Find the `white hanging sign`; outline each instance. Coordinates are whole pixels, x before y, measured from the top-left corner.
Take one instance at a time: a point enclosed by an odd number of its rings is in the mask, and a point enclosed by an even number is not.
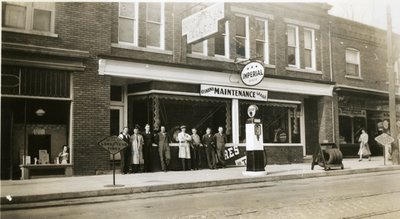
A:
[[[259,101],[267,101],[268,91],[266,90],[250,89],[235,87],[218,86],[214,85],[209,85],[201,84],[200,92],[200,96],[217,97],[221,98],[238,99],[252,100]]]

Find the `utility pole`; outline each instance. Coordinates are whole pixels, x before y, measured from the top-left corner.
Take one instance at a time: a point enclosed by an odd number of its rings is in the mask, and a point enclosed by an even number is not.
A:
[[[394,64],[392,50],[393,50],[392,37],[392,27],[391,12],[391,8],[389,4],[387,6],[387,70],[389,85],[389,102],[390,124],[390,130],[391,136],[396,140],[392,144],[392,161],[393,165],[399,165],[399,149],[398,140],[397,135],[398,137],[398,131],[396,125],[396,99],[395,95],[396,91],[395,92],[396,86],[396,77],[393,70]]]

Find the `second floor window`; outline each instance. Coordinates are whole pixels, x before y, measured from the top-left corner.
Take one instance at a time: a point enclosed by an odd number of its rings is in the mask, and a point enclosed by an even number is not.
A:
[[[191,50],[192,54],[197,54],[207,56],[208,54],[208,50],[207,48],[208,42],[207,40],[203,40],[203,41],[193,44],[192,43]]]
[[[256,22],[256,58],[262,60],[263,60],[264,63],[269,64],[269,51],[268,32],[268,21],[266,20],[261,20],[257,19]]]
[[[146,46],[149,47],[164,49],[164,3],[147,3],[146,6],[147,11],[146,12]]]
[[[304,54],[305,68],[307,69],[311,69],[315,70],[315,46],[315,34],[314,30],[310,29],[304,29]]]
[[[226,58],[229,58],[229,22],[227,21],[223,22],[225,23],[220,23],[218,27],[220,29],[219,30],[215,37],[215,55],[218,56],[222,56]]]
[[[20,30],[32,32],[43,32],[54,33],[55,7],[55,3],[36,2],[32,3],[24,2],[7,2],[2,4],[2,17],[2,24],[3,28],[19,29]]]
[[[138,44],[138,3],[131,3],[125,2],[127,3],[119,3],[119,11],[118,32],[118,39],[119,43],[124,43],[131,44],[135,46],[139,45]]]
[[[236,16],[236,35],[235,39],[236,43],[236,54],[238,58],[249,58],[249,42],[248,17]]]
[[[298,28],[297,26],[289,25],[287,27],[287,41],[288,45],[287,52],[287,58],[288,64],[289,66],[299,68],[299,51],[298,32]]]
[[[346,75],[356,77],[361,77],[360,66],[360,55],[358,50],[352,49],[346,49]]]

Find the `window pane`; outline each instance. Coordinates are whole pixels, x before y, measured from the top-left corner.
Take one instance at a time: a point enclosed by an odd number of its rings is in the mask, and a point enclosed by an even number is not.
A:
[[[263,21],[257,20],[256,23],[256,39],[259,40],[264,41],[265,39],[265,21]]]
[[[147,20],[150,21],[156,22],[160,23],[161,21],[161,3],[147,3]]]
[[[134,20],[122,18],[119,18],[119,41],[122,42],[134,43],[133,38],[134,40]]]
[[[246,37],[246,19],[243,17],[236,17],[236,35],[239,36]]]
[[[6,4],[5,9],[4,26],[6,27],[10,27],[23,29],[25,28],[26,16],[26,7],[22,6],[21,6]]]
[[[149,46],[160,47],[160,26],[159,24],[147,23],[146,30],[146,35],[147,45]]]
[[[312,47],[312,32],[308,30],[304,30],[304,45],[305,49],[310,49],[311,51]]]
[[[218,35],[216,36],[215,37],[215,53],[216,55],[220,55],[224,56],[225,54],[225,36],[223,35]]]
[[[311,68],[312,66],[312,60],[311,62],[312,58],[312,54],[311,50],[307,50],[306,48],[305,53],[305,58],[304,56],[305,62],[305,67],[307,67]]]
[[[359,72],[358,65],[347,63],[346,66],[346,74],[349,75],[355,76],[359,76]]]
[[[296,58],[295,51],[295,47],[288,47],[288,64],[292,65],[296,65]]]
[[[352,50],[346,50],[346,61],[347,63],[358,64],[358,51]]]
[[[264,60],[264,42],[260,41],[256,41],[256,55],[257,59]]]
[[[192,44],[192,53],[203,53],[204,41],[194,44]]]
[[[38,9],[34,9],[33,25],[33,29],[35,30],[44,31],[50,31],[51,23],[51,11],[42,10]]]
[[[245,38],[242,38],[236,37],[236,52],[238,56],[239,57],[244,58],[245,56]]]
[[[120,9],[119,7],[120,13],[119,11],[120,15],[120,16],[132,18],[135,18],[135,3],[120,3]]]
[[[122,101],[122,86],[111,86],[110,93],[110,100],[113,101]]]
[[[288,46],[291,46],[296,47],[296,29],[293,27],[288,26],[287,30],[287,34]]]

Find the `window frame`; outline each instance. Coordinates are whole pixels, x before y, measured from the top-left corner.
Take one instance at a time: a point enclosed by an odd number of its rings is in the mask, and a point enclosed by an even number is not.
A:
[[[235,18],[236,17],[244,18],[245,20],[245,37],[239,36],[235,32],[235,47],[237,42],[238,44],[237,38],[240,38],[245,40],[245,56],[243,57],[237,57],[238,55],[237,50],[235,56],[239,59],[249,59],[250,57],[250,41],[249,24],[249,16],[241,14],[235,14]],[[236,26],[236,23],[235,24]]]
[[[53,36],[57,36],[55,33],[55,2],[3,2],[5,8],[8,5],[21,6],[26,8],[25,21],[25,26],[24,28],[20,28],[3,26],[3,23],[4,25],[6,21],[5,18],[2,22],[2,30],[6,31],[19,32],[31,34],[46,35]],[[34,9],[48,11],[50,12],[50,31],[36,30],[33,29],[34,17]],[[34,3],[43,3],[52,4],[50,8],[44,8],[36,6],[34,6]],[[5,11],[3,12],[6,12],[6,8]]]
[[[225,27],[225,31],[224,33],[220,33],[224,36],[224,53],[226,54],[222,55],[218,54],[214,54],[215,57],[223,58],[228,59],[230,58],[230,44],[229,39],[230,35],[229,30],[229,25],[230,25],[228,20],[224,22]],[[214,51],[215,49],[216,44],[214,47]]]
[[[361,69],[360,51],[354,48],[346,48],[345,51],[345,71],[346,77],[362,78]],[[347,64],[359,65],[358,66],[358,75],[352,75],[347,73]],[[352,51],[357,53],[357,62],[359,63],[354,63],[348,62],[347,57],[347,51]]]
[[[305,66],[305,69],[314,70],[316,70],[316,52],[315,35],[315,30],[310,28],[304,28],[304,40],[305,38],[305,32],[307,31],[311,32],[311,63],[311,67],[309,67]],[[310,49],[305,48],[305,42],[304,44],[304,50],[310,50]]]
[[[193,49],[193,43],[192,46],[191,44],[192,48],[191,54],[195,55],[208,56],[208,40],[204,40],[198,43],[202,43],[202,46],[203,52],[194,52]]]
[[[263,62],[266,64],[270,64],[269,57],[269,23],[268,25],[269,21],[270,20],[261,18],[256,18],[256,24],[259,20],[260,21],[264,23],[264,40],[261,40],[257,39],[257,35],[255,38],[256,44],[257,47],[257,41],[259,42],[263,42],[264,46],[264,58]]]
[[[135,13],[133,17],[134,18],[130,17],[121,16],[121,3],[129,3],[127,2],[119,2],[118,5],[118,43],[124,45],[138,46],[138,19],[139,15],[138,6],[139,6],[138,2],[130,2],[133,3],[135,7],[134,12],[135,10]],[[120,18],[133,20],[133,43],[126,42],[122,41],[120,41],[119,26],[119,20]]]
[[[295,40],[296,46],[294,47],[295,49],[295,65],[289,64],[288,62],[288,65],[289,67],[298,68],[299,70],[300,66],[300,57],[299,40],[299,26],[291,24],[287,24],[286,32],[287,34],[287,48],[291,47],[293,46],[289,46],[288,37],[288,28],[294,28],[295,30],[295,35],[296,39]],[[288,61],[288,53],[286,59]]]
[[[145,21],[146,25],[146,48],[157,49],[165,50],[165,2],[147,2],[146,5],[146,17]],[[160,26],[160,45],[159,47],[147,45],[147,25],[148,23],[155,24],[159,24]],[[148,3],[160,3],[160,22],[156,22],[154,21],[148,20]]]

